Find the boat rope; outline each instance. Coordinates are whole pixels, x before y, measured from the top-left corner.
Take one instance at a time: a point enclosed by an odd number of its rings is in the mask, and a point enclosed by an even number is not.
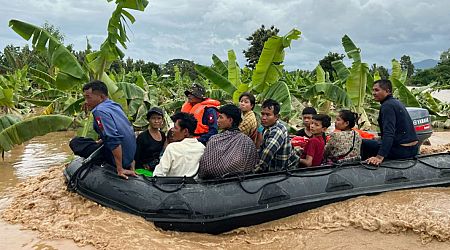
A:
[[[281,182],[289,178],[291,176],[287,175],[281,179],[265,183],[261,187],[254,191],[251,191],[244,187],[243,185],[244,177],[243,179],[240,175],[238,178],[239,178],[238,183],[239,181],[239,185],[243,191],[249,194],[253,194],[257,193],[263,189],[265,187],[269,185]]]
[[[90,156],[83,160],[80,167],[74,171],[74,172],[70,178],[67,183],[67,190],[70,191],[76,191],[78,188],[78,183],[81,179],[85,178],[88,172],[89,171],[85,171],[84,175],[82,177],[81,174],[82,172],[92,166],[91,161],[99,154],[103,147],[103,145],[102,145],[94,151]]]
[[[171,190],[165,189],[164,189],[156,184],[158,177],[148,178],[149,177],[144,177],[144,179],[149,180],[152,184],[152,186],[161,191],[167,193],[172,193],[176,192],[180,190],[185,186],[186,180],[186,178],[188,177],[184,176],[182,182],[175,188]]]

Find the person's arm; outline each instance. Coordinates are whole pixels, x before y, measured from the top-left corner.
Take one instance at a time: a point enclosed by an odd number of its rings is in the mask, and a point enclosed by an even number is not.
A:
[[[312,166],[313,156],[308,155],[307,154],[305,159],[301,159],[299,160],[299,164],[304,167],[310,167]]]
[[[316,151],[317,146],[316,143],[317,143],[316,140],[312,139],[307,143],[306,147],[305,145],[305,150],[304,154],[306,155],[305,159],[300,159],[299,162],[300,166],[307,167],[311,167],[313,163],[313,160],[317,152]]]
[[[202,118],[203,124],[207,125],[208,127],[208,132],[202,135],[197,140],[205,145],[206,145],[206,143],[212,135],[214,135],[218,133],[218,127],[217,123],[218,115],[216,109],[212,108],[206,108],[204,114]]]
[[[171,152],[173,144],[169,144],[165,150],[161,158],[159,163],[155,168],[154,173],[153,171],[153,176],[167,176],[170,170],[172,161]]]
[[[97,126],[104,145],[106,148],[112,152],[118,175],[126,179],[128,179],[127,175],[137,176],[133,171],[124,169],[122,165],[122,149],[121,144],[123,139],[123,135],[120,135],[117,128],[113,118],[110,114],[97,110],[94,115]]]
[[[384,158],[388,155],[394,142],[395,133],[396,117],[395,113],[394,106],[390,105],[383,108],[382,126],[383,132],[381,141],[381,145],[379,150],[377,156],[368,158],[366,163],[374,165],[379,165],[383,162]]]
[[[283,140],[283,136],[284,136],[283,132],[279,129],[275,129],[271,131],[270,130],[270,134],[267,137],[267,142],[263,142],[268,146],[264,147],[266,148],[260,149],[260,157],[259,162],[257,165],[257,169],[260,169],[264,171],[268,171],[269,165],[277,151],[282,147],[281,143]]]

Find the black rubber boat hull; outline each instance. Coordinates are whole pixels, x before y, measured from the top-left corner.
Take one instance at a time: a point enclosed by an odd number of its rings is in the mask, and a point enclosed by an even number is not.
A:
[[[196,181],[190,178],[176,178],[172,177],[154,178],[137,177],[126,180],[120,179],[110,165],[90,165],[81,168],[82,159],[76,159],[63,171],[67,180],[71,180],[76,192],[103,205],[119,210],[142,216],[164,230],[189,231],[217,234],[241,227],[253,225],[281,218],[331,203],[362,195],[370,195],[388,191],[424,187],[450,185],[450,154],[434,154],[420,157],[414,160],[393,161],[384,163],[382,167],[376,168],[360,164],[326,167],[319,169],[269,173],[226,178],[226,179],[206,181]]]

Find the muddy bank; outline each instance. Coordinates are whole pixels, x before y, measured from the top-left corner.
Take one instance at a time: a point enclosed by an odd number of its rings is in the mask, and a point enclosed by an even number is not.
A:
[[[369,242],[369,246],[377,248],[388,248],[394,244],[405,249],[412,247],[423,247],[435,249],[444,249],[449,247],[450,231],[450,214],[447,209],[450,205],[450,188],[432,188],[392,192],[370,197],[361,197],[330,205],[269,223],[235,230],[231,232],[216,236],[192,233],[167,232],[159,230],[153,224],[139,217],[119,212],[99,205],[76,194],[66,191],[62,174],[62,166],[51,168],[40,175],[18,185],[11,198],[11,202],[1,213],[2,219],[15,224],[21,224],[24,228],[36,231],[41,239],[70,239],[80,246],[91,245],[99,249],[113,249],[134,248],[138,249],[175,248],[203,249],[211,247],[222,248],[268,248],[329,247],[334,248],[336,242],[340,242],[339,248],[355,248],[363,242],[355,242],[354,234]],[[371,240],[384,237],[397,239],[379,242]],[[375,231],[379,233],[373,234],[366,233]],[[371,235],[368,239],[364,235]]]

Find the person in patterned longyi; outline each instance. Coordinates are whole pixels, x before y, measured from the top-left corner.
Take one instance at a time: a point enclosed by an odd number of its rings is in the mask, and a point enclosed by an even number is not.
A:
[[[257,159],[257,153],[255,145],[251,139],[246,135],[239,131],[238,127],[242,119],[241,117],[241,113],[238,107],[232,104],[223,105],[219,110],[218,127],[223,131],[219,134],[215,135],[211,137],[207,144],[203,155],[200,160],[199,173],[199,178],[203,179],[220,177],[226,174],[240,174],[252,171],[255,166]]]

